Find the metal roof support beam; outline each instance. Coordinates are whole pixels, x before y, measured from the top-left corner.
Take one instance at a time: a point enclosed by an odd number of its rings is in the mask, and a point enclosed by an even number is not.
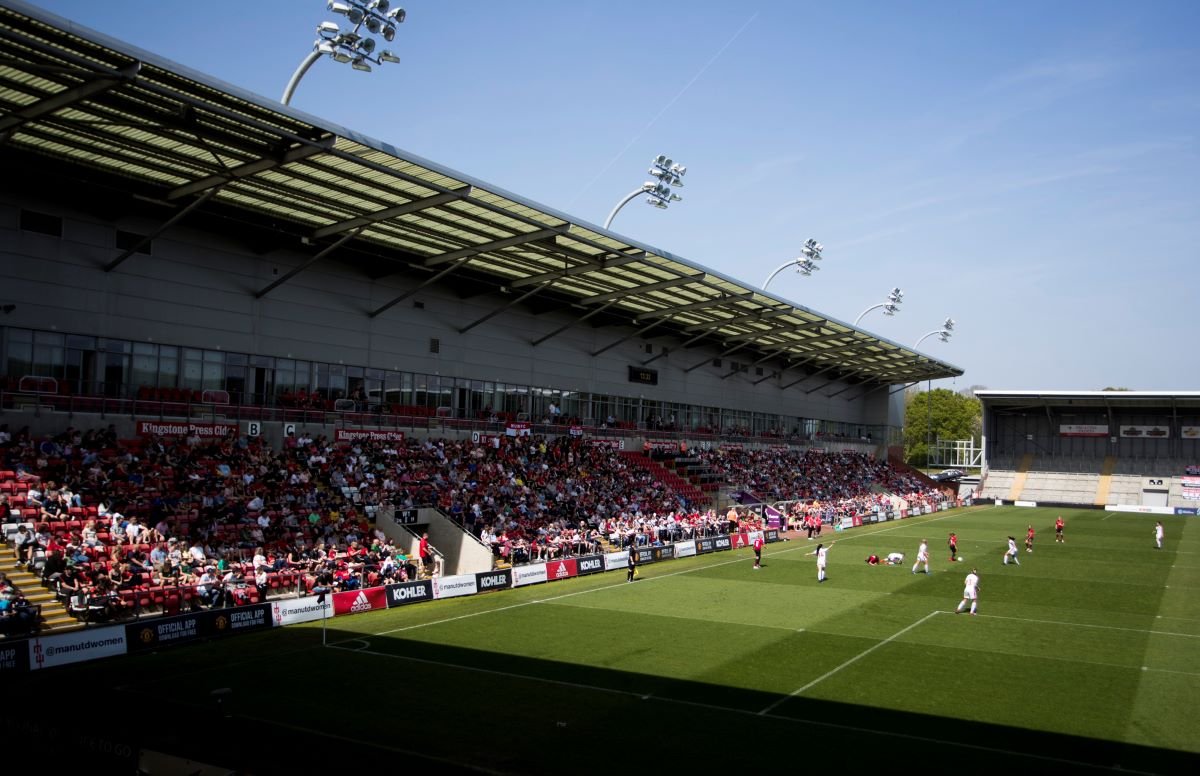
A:
[[[723,358],[736,352],[746,347],[746,344],[742,344],[729,349],[728,349],[717,356],[708,358],[684,369],[684,373],[689,373],[702,366],[711,362],[715,358]]]
[[[194,200],[179,211],[150,234],[145,236],[130,248],[124,251],[112,261],[102,268],[105,273],[111,272],[146,245],[187,216],[190,212],[209,200],[219,189],[211,189]]]
[[[468,197],[474,187],[467,185],[447,194],[440,194],[410,201],[400,205],[319,228],[312,233],[311,238],[315,240],[410,213],[439,206],[449,202]]]
[[[674,349],[683,349],[708,336],[709,336],[707,332],[701,334],[686,341]],[[660,352],[659,354],[655,355],[641,363],[642,366],[645,366],[668,354]]]
[[[426,259],[424,263],[425,267],[432,267],[465,258],[527,243],[566,233],[569,229],[569,223],[560,226],[538,230],[463,248]]]
[[[859,399],[887,385],[887,383],[877,384],[874,388],[869,388],[861,393],[860,393],[845,397],[844,401],[851,401]],[[861,385],[870,385],[873,380],[869,379],[864,381]]]
[[[785,390],[793,386],[798,385],[814,377],[817,377],[837,367],[833,365],[812,374],[804,376],[804,377],[792,382],[785,386],[780,387]]]
[[[346,234],[305,261],[268,285],[255,293],[255,299],[260,299],[277,287],[288,281],[350,240],[358,236],[362,228],[356,230]]]
[[[580,301],[586,304],[596,304],[640,294],[672,288],[692,282],[702,281],[708,275],[704,271],[655,283],[611,292],[586,298]]]
[[[333,135],[319,141],[291,148],[276,158],[264,158],[242,164],[220,173],[179,186],[167,193],[166,199],[170,201],[221,186],[231,181],[252,176],[258,173],[310,157],[330,150],[337,139]]]
[[[663,320],[659,320],[653,322],[646,326],[592,353],[591,356],[595,357],[630,339],[639,336],[661,324]]]
[[[849,384],[844,388],[831,394],[826,394],[824,398],[833,398],[850,389],[856,387],[861,386],[866,381],[858,383],[853,383]]]
[[[752,385],[757,385],[765,381],[773,378],[779,375],[772,370],[771,374],[752,382]]]
[[[635,322],[641,323],[652,318],[660,318],[679,313],[703,309],[753,297],[754,292],[749,292],[742,294],[722,294],[716,297],[692,303],[672,307],[667,309],[639,315],[635,318]]]
[[[899,388],[893,389],[889,391],[889,396],[893,395],[898,392],[902,390],[906,390],[911,387],[919,384],[920,380],[916,380],[903,384]]]
[[[727,343],[770,336],[775,336],[786,333],[794,333],[824,326],[826,322],[815,322],[796,326],[776,326],[770,329],[754,331],[722,338]],[[797,345],[805,344],[805,339],[796,339],[791,342]],[[716,329],[721,327],[717,326],[711,328]]]
[[[508,286],[515,289],[552,280],[618,267],[644,259],[647,255],[642,252],[637,254],[621,255],[598,263],[574,265],[563,269],[548,272],[515,281]]]
[[[790,306],[785,308],[775,308],[761,312],[747,314],[709,323],[695,324],[684,329],[687,333],[710,327],[719,328],[727,326],[768,320],[789,315],[796,314],[796,309]]]
[[[6,141],[16,129],[27,123],[52,114],[64,108],[125,83],[136,80],[141,68],[141,62],[135,62],[119,70],[101,72],[89,71],[80,75],[88,79],[85,83],[64,90],[14,111],[0,119],[0,142]]]
[[[489,320],[499,314],[522,302],[529,297],[543,290],[549,285],[553,285],[549,283],[545,285],[533,288],[504,305],[490,312],[477,320],[458,330],[459,335],[465,333],[471,329]]]
[[[585,321],[595,315],[603,311],[614,304],[617,300],[613,300],[564,325],[548,334],[530,343],[535,347],[552,338]]]
[[[372,312],[368,313],[368,318],[374,318],[393,306],[417,293],[422,289],[434,284],[463,266],[464,261],[460,261],[444,268],[413,288],[388,302],[384,305]]]
[[[755,367],[790,350],[791,346],[789,346],[771,352],[754,362],[746,366],[746,368]],[[742,370],[734,370],[722,376],[720,379],[724,380],[732,376]]]

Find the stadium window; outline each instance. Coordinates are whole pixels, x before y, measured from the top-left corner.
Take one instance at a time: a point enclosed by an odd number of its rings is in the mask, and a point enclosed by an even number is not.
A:
[[[644,346],[644,352],[648,354],[653,354],[653,343],[646,343]]]
[[[429,352],[435,354],[440,353],[440,339],[436,338],[430,338],[429,345]]]
[[[121,230],[117,230],[116,235],[116,248],[123,251],[127,251],[136,249],[135,253],[148,255],[152,255],[152,249],[153,241],[145,238],[147,236]],[[146,244],[137,247],[144,239]]]
[[[712,362],[712,366],[716,368],[722,368],[722,360],[718,358],[714,358]]]
[[[413,305],[414,309],[425,309],[425,303],[422,301],[414,300]]]
[[[24,231],[33,232],[58,237],[62,237],[62,217],[22,209],[20,215],[20,228]]]
[[[763,368],[762,367],[758,367],[757,369],[756,367],[756,376],[763,376],[764,372]]]

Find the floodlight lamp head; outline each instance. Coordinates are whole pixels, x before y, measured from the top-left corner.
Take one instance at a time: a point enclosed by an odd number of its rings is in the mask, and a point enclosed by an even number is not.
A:
[[[396,63],[400,63],[400,58],[393,51],[385,50],[378,55],[379,62]]]
[[[397,24],[405,22],[406,17],[406,13],[405,9],[401,7],[397,7],[387,12],[387,18],[394,20]]]
[[[383,28],[382,35],[387,42],[391,42],[395,39],[396,31],[395,27],[389,23]]]
[[[685,175],[687,170],[685,166],[677,164],[673,164],[671,168],[672,173],[677,177],[681,177]]]
[[[374,34],[379,34],[382,29],[382,25],[378,17],[374,16],[368,16],[365,21],[366,26],[369,31]]]
[[[322,36],[329,35],[336,35],[339,31],[339,27],[337,23],[328,21],[324,21],[317,28],[317,33]]]
[[[372,53],[376,44],[374,38],[364,38],[356,43],[356,48],[361,52],[368,55]]]
[[[327,10],[333,13],[344,15],[347,15],[351,9],[351,7],[343,3],[335,2],[332,0],[327,5]]]
[[[336,49],[332,42],[325,40],[319,40],[314,43],[314,50],[323,55],[332,55],[335,53]]]
[[[651,163],[656,166],[663,166],[667,161],[667,157],[659,153]]]
[[[347,63],[351,61],[352,57],[344,51],[340,50],[336,50],[331,53],[331,57],[336,61],[340,63]]]
[[[349,21],[354,24],[357,25],[363,22],[365,15],[361,9],[354,7],[349,10],[346,15]]]
[[[944,330],[951,333],[954,329],[956,322],[951,318],[947,318],[943,325]]]
[[[671,194],[669,199],[673,202],[681,201],[682,199],[683,198],[676,194]]]
[[[387,12],[390,7],[390,0],[372,0],[369,5],[370,8],[375,10],[382,14]]]
[[[647,198],[646,202],[660,209],[667,209],[667,205],[659,199],[652,196]]]
[[[364,72],[371,72],[371,67],[362,56],[358,57],[354,58],[351,64],[353,69]]]

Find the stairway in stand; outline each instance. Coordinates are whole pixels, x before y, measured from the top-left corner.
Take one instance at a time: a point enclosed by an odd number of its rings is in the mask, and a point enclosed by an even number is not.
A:
[[[26,598],[30,603],[41,607],[41,634],[45,634],[72,630],[82,627],[79,621],[70,615],[66,608],[56,599],[54,593],[44,586],[38,577],[17,564],[17,553],[11,548],[3,545],[0,549],[0,572],[5,573],[10,581]]]
[[[622,451],[623,458],[629,463],[639,469],[649,472],[661,482],[698,507],[711,502],[711,497],[694,483],[682,477],[676,472],[653,460],[640,451]]]

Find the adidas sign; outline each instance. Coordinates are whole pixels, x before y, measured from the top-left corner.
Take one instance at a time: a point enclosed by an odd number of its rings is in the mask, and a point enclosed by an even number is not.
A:
[[[350,612],[356,613],[360,612],[369,611],[374,608],[363,591],[360,590],[350,607]]]

